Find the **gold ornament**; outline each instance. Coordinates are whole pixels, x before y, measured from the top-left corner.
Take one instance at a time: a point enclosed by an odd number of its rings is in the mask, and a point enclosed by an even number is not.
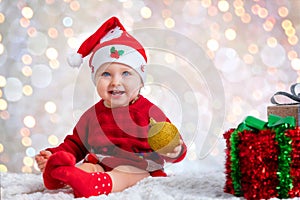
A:
[[[155,151],[159,153],[164,154],[173,152],[174,148],[180,145],[180,135],[178,129],[172,124],[168,122],[157,122],[152,118],[150,118],[150,129],[148,133],[148,142],[151,148]]]

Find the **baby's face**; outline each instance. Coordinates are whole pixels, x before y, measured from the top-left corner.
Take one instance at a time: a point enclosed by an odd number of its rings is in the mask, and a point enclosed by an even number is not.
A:
[[[107,107],[114,108],[126,106],[133,100],[138,96],[140,90],[143,85],[141,79],[139,75],[135,70],[128,66],[123,64],[117,63],[107,63],[100,67],[97,71],[95,76],[97,91],[99,95],[104,101],[104,102]]]

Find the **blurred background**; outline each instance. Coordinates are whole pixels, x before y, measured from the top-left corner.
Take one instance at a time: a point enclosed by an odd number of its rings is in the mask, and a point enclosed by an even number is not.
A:
[[[73,128],[81,114],[98,100],[90,75],[87,57],[80,69],[73,69],[67,65],[66,59],[69,54],[76,51],[82,42],[94,32],[105,20],[114,15],[120,19],[125,28],[144,44],[149,58],[147,82],[141,93],[162,108],[180,131],[188,146],[187,158],[181,163],[167,166],[168,173],[190,170],[223,170],[225,157],[224,151],[225,146],[222,134],[227,130],[236,127],[248,114],[267,120],[267,106],[271,105],[270,98],[276,91],[289,91],[290,85],[300,81],[300,47],[299,43],[300,21],[300,1],[296,0],[167,0],[56,0],[0,0],[0,168],[0,172],[39,173],[33,157],[42,149],[58,145],[67,134],[71,134]]]

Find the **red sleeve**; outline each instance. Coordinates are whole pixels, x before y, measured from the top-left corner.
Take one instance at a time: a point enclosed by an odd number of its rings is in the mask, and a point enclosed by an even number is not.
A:
[[[76,128],[74,128],[73,133],[72,135],[67,135],[63,143],[62,142],[59,146],[52,148],[45,149],[53,153],[60,151],[65,151],[70,153],[74,155],[76,159],[76,162],[78,162],[82,160],[85,156],[87,154],[87,150],[83,143],[78,135]]]
[[[81,161],[85,156],[88,152],[87,148],[85,145],[85,138],[87,138],[88,130],[88,125],[87,127],[88,121],[88,115],[85,113],[80,119],[73,130],[73,134],[71,135],[67,135],[64,140],[59,146],[52,148],[45,149],[53,153],[60,151],[65,151],[70,153],[74,155],[76,159],[77,162]]]

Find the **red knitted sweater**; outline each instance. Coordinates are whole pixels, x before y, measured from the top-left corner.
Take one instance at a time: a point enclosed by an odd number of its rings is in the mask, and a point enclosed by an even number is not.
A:
[[[147,137],[149,128],[149,121],[150,117],[154,118],[157,121],[170,121],[159,108],[144,97],[140,95],[139,99],[134,103],[128,106],[110,109],[104,106],[103,100],[101,100],[93,106],[88,109],[81,117],[73,130],[73,134],[66,136],[65,141],[55,148],[46,149],[54,153],[58,151],[66,151],[71,153],[76,157],[77,163],[83,159],[91,152],[98,155],[99,163],[103,166],[105,170],[110,170],[119,165],[132,165],[150,171],[152,176],[163,176],[167,175],[163,171],[164,162],[179,162],[185,157],[187,148],[184,143],[181,154],[175,160],[158,154],[151,149],[147,141]],[[149,162],[163,166],[160,169],[150,169]]]

